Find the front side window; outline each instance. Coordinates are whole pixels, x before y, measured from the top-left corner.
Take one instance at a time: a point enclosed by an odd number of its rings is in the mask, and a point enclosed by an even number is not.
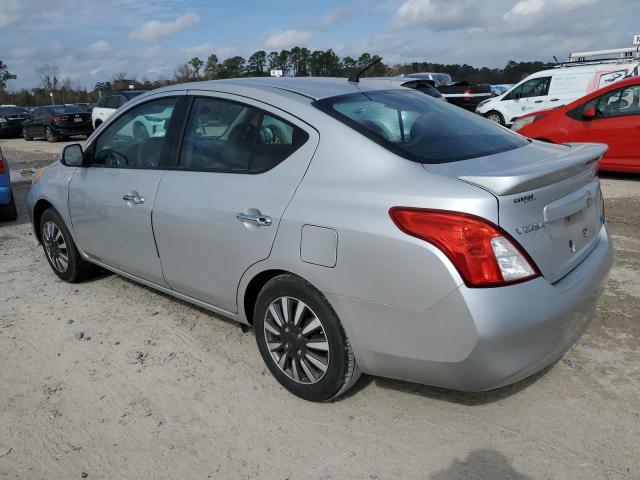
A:
[[[506,99],[527,98],[547,95],[548,94],[551,77],[541,77],[539,78],[532,79],[525,82],[513,89]]]
[[[411,89],[363,92],[332,97],[314,102],[316,107],[396,154],[414,161],[427,164],[445,163],[490,155],[518,148],[528,144],[527,140],[475,114],[437,100]]]
[[[119,95],[112,95],[108,97],[107,96],[105,107],[108,108],[113,109],[117,109],[120,105],[120,101],[118,100],[122,97]]]
[[[634,115],[640,115],[640,85],[634,85],[609,92],[599,97],[594,101],[590,102],[592,107],[595,103],[596,109],[596,116],[600,118]]]
[[[98,138],[95,143],[92,165],[99,166],[121,168],[158,168],[166,165],[165,157],[168,150],[165,146],[167,128],[170,121],[177,101],[174,97],[151,101],[137,106],[124,114],[111,124]]]

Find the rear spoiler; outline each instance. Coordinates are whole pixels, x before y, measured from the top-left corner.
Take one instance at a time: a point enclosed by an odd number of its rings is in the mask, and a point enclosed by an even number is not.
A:
[[[563,145],[571,147],[566,152],[542,159],[527,165],[518,164],[488,175],[465,175],[456,177],[460,180],[483,188],[499,196],[514,194],[530,190],[554,183],[576,175],[590,168],[596,169],[598,160],[606,153],[608,146],[604,144],[590,143],[568,143]]]

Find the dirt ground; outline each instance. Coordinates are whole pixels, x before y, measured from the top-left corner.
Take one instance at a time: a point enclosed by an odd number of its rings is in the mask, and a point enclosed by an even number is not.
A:
[[[296,398],[281,388],[264,367],[251,331],[245,332],[236,324],[115,275],[106,275],[76,286],[56,279],[31,233],[24,203],[29,184],[22,181],[14,186],[20,212],[19,221],[0,225],[0,478],[41,479],[75,478],[126,479],[140,478],[285,479],[603,479],[640,478],[640,176],[610,176],[603,179],[608,220],[615,244],[615,264],[596,318],[584,336],[556,365],[518,384],[488,393],[466,394],[379,378],[364,377],[349,396],[333,403],[315,405]],[[62,145],[3,139],[0,146],[16,169],[49,162]]]

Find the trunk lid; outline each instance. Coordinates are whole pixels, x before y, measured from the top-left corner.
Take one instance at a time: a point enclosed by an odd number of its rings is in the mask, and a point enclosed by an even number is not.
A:
[[[487,190],[497,198],[499,225],[513,237],[527,252],[536,264],[545,278],[553,283],[562,278],[580,263],[596,245],[603,220],[599,181],[596,176],[598,161],[606,151],[606,144],[577,144],[555,145],[535,142],[525,147],[495,155],[446,164],[424,165],[428,171],[455,178]]]

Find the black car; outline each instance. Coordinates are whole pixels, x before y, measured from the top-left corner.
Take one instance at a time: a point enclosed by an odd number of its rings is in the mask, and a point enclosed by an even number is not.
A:
[[[7,106],[3,107],[0,107],[0,137],[13,136],[19,136],[22,131],[23,122],[28,118],[29,114],[27,110],[23,108],[14,106]]]
[[[84,109],[76,105],[70,104],[64,105],[54,105],[41,107],[37,107],[23,124],[23,136],[25,140],[30,141],[37,137],[43,137],[50,142],[55,142],[62,138],[69,136],[82,135],[89,135],[93,130],[91,123],[91,114]]]

